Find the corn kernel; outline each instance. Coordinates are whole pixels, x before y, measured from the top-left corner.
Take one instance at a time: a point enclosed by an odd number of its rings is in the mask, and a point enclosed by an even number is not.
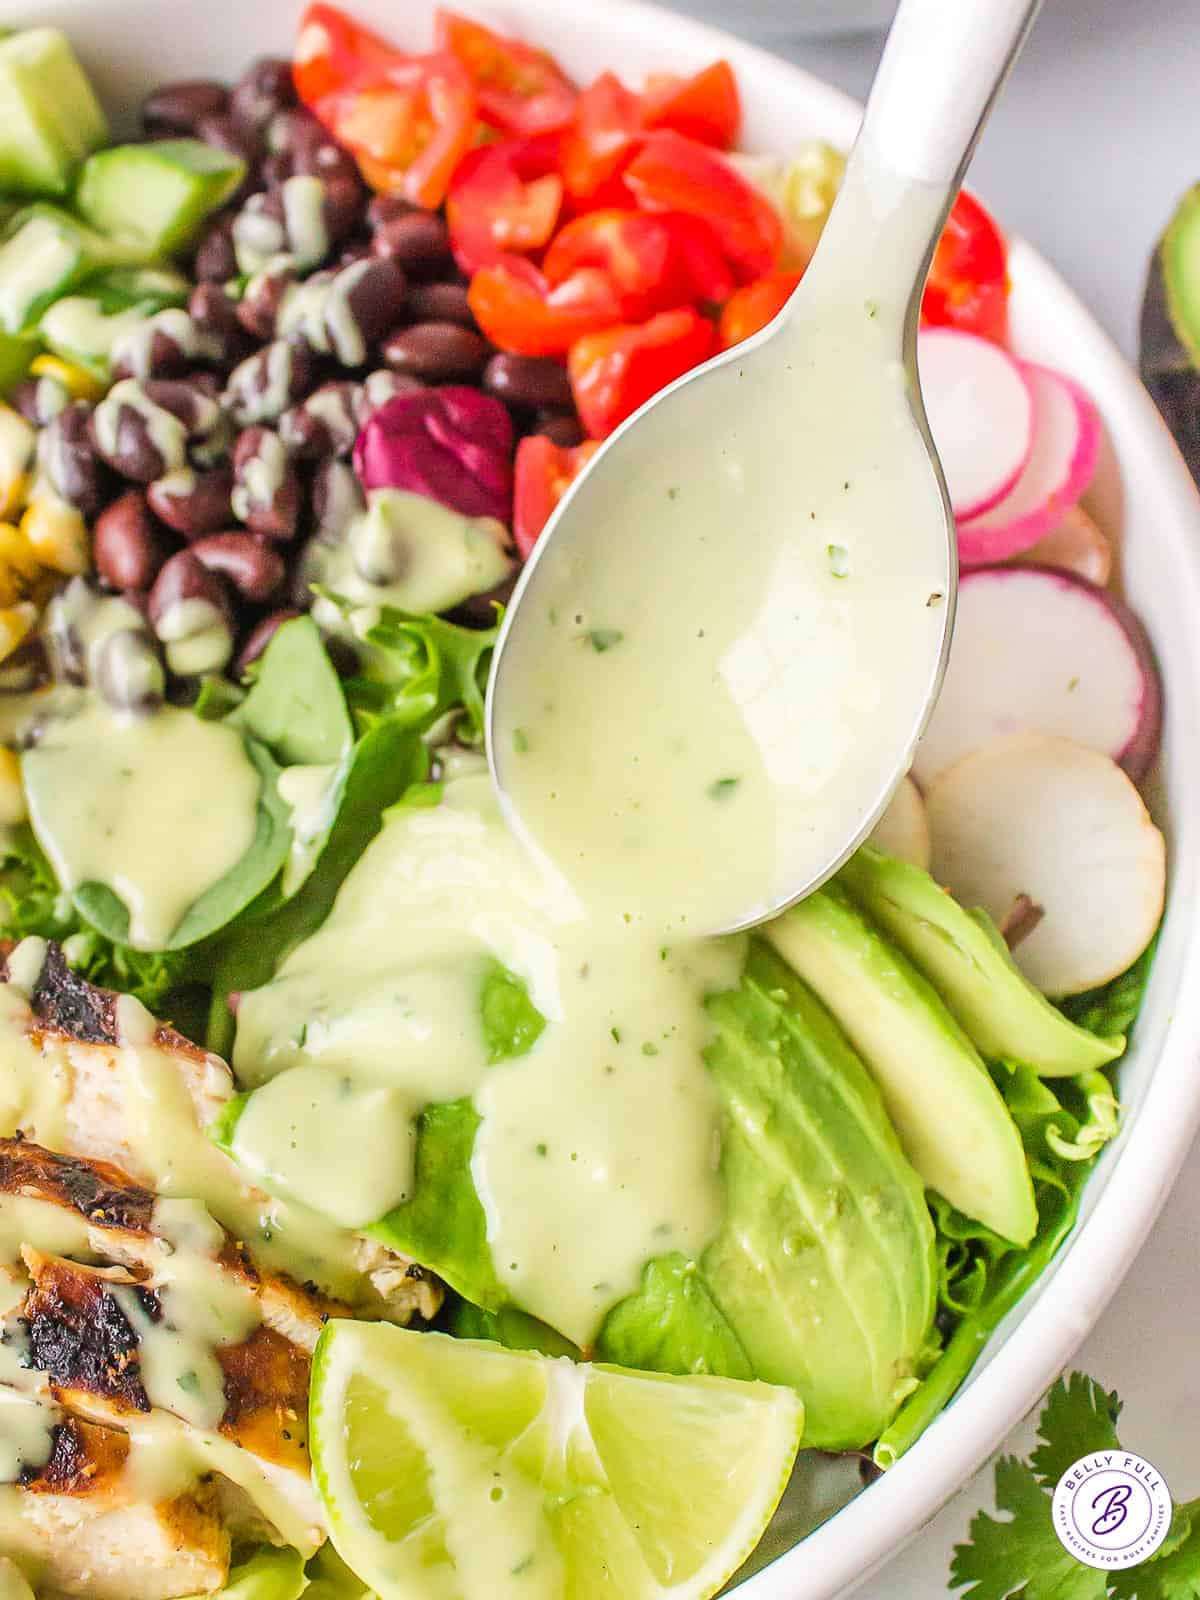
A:
[[[73,400],[98,401],[106,391],[103,383],[85,368],[53,354],[43,353],[34,359],[29,370],[35,377],[46,377],[55,380],[65,388]]]
[[[36,442],[36,435],[32,425],[13,408],[0,403],[0,519],[7,519],[14,515],[24,503],[28,488],[28,471],[33,459]]]
[[[35,493],[21,518],[20,530],[37,559],[42,565],[69,576],[85,574],[90,568],[89,540],[86,524],[78,510],[42,486]]]
[[[23,532],[11,523],[0,521],[0,606],[9,606],[32,597],[39,586],[38,580],[42,573],[41,566]]]
[[[27,809],[24,795],[19,761],[14,751],[6,747],[0,747],[0,826],[14,826],[27,818]]]
[[[0,608],[0,660],[7,658],[28,635],[32,629],[37,619],[37,609],[31,602],[22,602],[13,606]]]

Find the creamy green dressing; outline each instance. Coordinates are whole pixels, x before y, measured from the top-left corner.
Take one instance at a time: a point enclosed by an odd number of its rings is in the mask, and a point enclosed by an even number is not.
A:
[[[470,518],[423,496],[396,489],[380,489],[371,492],[366,510],[353,518],[340,538],[314,546],[310,580],[333,594],[365,607],[391,606],[414,613],[446,611],[472,595],[488,591],[502,582],[514,568],[506,530],[495,518]],[[312,612],[322,626],[342,624],[340,609],[318,596]]]
[[[651,417],[616,443],[623,469],[581,481],[564,534],[528,570],[494,683],[492,758],[518,820],[590,904],[633,914],[650,926],[702,933],[759,920],[834,862],[882,805],[936,676],[944,632],[950,555],[941,492],[914,416],[901,354],[907,306],[904,264],[916,275],[942,196],[914,191],[896,213],[880,217],[861,167],[827,225],[852,248],[817,254],[769,358],[751,354],[698,383],[686,430],[670,438]],[[880,256],[897,257],[897,270],[878,271]]]
[[[739,940],[662,946],[622,919],[588,919],[561,880],[532,861],[502,823],[483,772],[448,781],[441,805],[395,812],[345,883],[324,927],[291,955],[270,984],[242,996],[234,1061],[244,1084],[271,1083],[260,1112],[253,1095],[235,1134],[240,1161],[290,1193],[346,1195],[359,1218],[379,1217],[410,1190],[412,1143],[398,1133],[427,1105],[471,1095],[482,1120],[471,1161],[497,1275],[514,1299],[582,1345],[592,1340],[607,1309],[635,1287],[645,1261],[666,1250],[700,1250],[720,1217],[716,1103],[701,1058],[709,1036],[702,995],[736,981],[743,953]],[[498,963],[523,981],[546,1026],[528,1055],[492,1065],[479,1011],[483,983]],[[377,1134],[365,1126],[371,1091],[382,1109]],[[339,1103],[339,1083],[353,1086]]]
[[[141,950],[162,949],[190,906],[237,864],[253,842],[261,780],[236,730],[166,705],[150,716],[116,712],[98,700],[81,704],[74,715],[50,720],[38,744],[21,758],[32,826],[64,889],[71,891],[91,882],[109,886],[129,912],[129,942]]]

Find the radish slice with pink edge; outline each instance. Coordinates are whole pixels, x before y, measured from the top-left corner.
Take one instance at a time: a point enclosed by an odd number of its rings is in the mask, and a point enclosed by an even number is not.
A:
[[[1013,950],[1013,959],[1033,984],[1052,998],[1081,993],[1118,976],[1137,959],[1153,935],[1163,910],[1166,846],[1129,777],[1103,754],[1065,739],[1030,732],[994,740],[945,770],[925,795],[933,843],[932,874],[963,905],[981,907],[999,926],[1022,899],[1041,910],[1042,916]]]
[[[870,842],[886,853],[928,871],[931,851],[930,835],[923,797],[911,778],[906,776],[901,781],[887,807],[880,817],[870,836]]]
[[[1032,452],[1035,434],[1035,407],[1032,392],[1017,361],[995,343],[966,332],[945,328],[921,329],[917,345],[922,397],[956,518],[968,518],[983,512],[1006,496],[1016,483]]]
[[[972,569],[961,575],[952,647],[942,691],[914,760],[913,774],[923,789],[960,757],[1000,735],[1026,730],[1064,736],[1118,760],[1135,780],[1143,776],[1157,752],[1161,727],[1161,691],[1151,645],[1138,619],[1114,596],[1074,574],[1043,567],[1006,565]]]
[[[1114,556],[1113,543],[1081,505],[1076,505],[1069,510],[1058,525],[1026,551],[1011,559],[1074,573],[1101,587],[1106,586],[1112,574]]]
[[[1033,392],[1036,421],[1032,451],[1015,484],[1001,500],[974,517],[958,519],[958,553],[963,566],[978,566],[1000,561],[1027,550],[1059,524],[1068,510],[1077,503],[1095,473],[1102,437],[1102,426],[1095,405],[1078,385],[1061,374],[1033,364],[1022,364],[1022,371]]]

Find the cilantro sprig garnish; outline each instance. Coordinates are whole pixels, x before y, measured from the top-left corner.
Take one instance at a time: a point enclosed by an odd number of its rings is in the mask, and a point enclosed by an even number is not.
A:
[[[1118,1572],[1106,1572],[1081,1564],[1060,1543],[1052,1527],[1052,1495],[1059,1478],[1077,1459],[1095,1452],[1121,1448],[1116,1428],[1122,1407],[1117,1396],[1080,1372],[1058,1380],[1047,1396],[1038,1425],[1038,1443],[1026,1463],[1013,1456],[1001,1457],[995,1468],[996,1507],[1000,1517],[981,1510],[971,1521],[969,1542],[954,1547],[950,1588],[966,1590],[963,1600],[1200,1600],[1200,1499],[1177,1505],[1166,1541],[1144,1564]]]

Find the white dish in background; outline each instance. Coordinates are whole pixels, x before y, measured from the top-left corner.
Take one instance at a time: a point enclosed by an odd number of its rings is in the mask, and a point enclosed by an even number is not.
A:
[[[1105,1153],[1085,1192],[1079,1227],[1050,1270],[1002,1326],[958,1398],[893,1470],[811,1533],[799,1549],[785,1549],[852,1476],[805,1477],[771,1531],[753,1572],[735,1590],[741,1600],[831,1600],[862,1580],[910,1538],[998,1445],[1015,1421],[1034,1405],[1096,1320],[1154,1221],[1200,1120],[1200,915],[1196,911],[1200,854],[1200,738],[1200,499],[1153,405],[1111,342],[1053,271],[1024,242],[1012,242],[1012,340],[1018,352],[1071,373],[1092,393],[1105,419],[1111,442],[1089,501],[1105,527],[1120,534],[1125,592],[1147,625],[1159,655],[1166,687],[1164,750],[1157,809],[1171,848],[1169,903],[1147,1000],[1119,1079],[1127,1117],[1121,1136]],[[646,70],[692,70],[723,54],[737,69],[746,111],[745,148],[782,151],[814,134],[848,145],[859,117],[854,103],[797,69],[701,24],[632,0],[569,0],[543,0],[461,1],[461,8],[548,47],[581,79],[610,66],[635,81]],[[6,0],[0,0],[0,24],[55,23],[68,29],[108,102],[131,122],[141,95],[157,81],[206,75],[235,77],[253,55],[289,50],[300,0]],[[435,0],[353,0],[350,10],[418,49],[427,41]]]

